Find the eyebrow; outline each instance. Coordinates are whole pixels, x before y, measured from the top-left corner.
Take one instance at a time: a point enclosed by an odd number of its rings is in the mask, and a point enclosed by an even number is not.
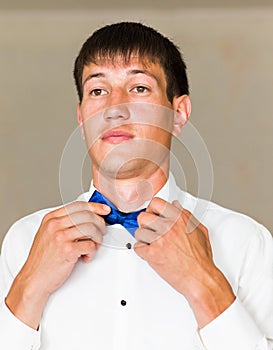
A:
[[[159,80],[157,76],[147,70],[136,69],[132,69],[134,70],[128,71],[129,75],[133,75],[142,74],[146,75],[154,79],[159,85]]]
[[[82,84],[83,88],[86,83],[88,81],[94,78],[98,78],[105,77],[105,74],[103,73],[96,73],[92,74],[89,74],[85,79]]]
[[[152,78],[156,81],[159,86],[160,84],[160,82],[157,76],[156,76],[152,73],[147,70],[135,69],[131,69],[133,70],[128,71],[127,75],[132,75],[143,74],[148,76]],[[89,74],[84,80],[82,86],[83,86],[83,88],[87,81],[88,81],[95,78],[104,78],[107,76],[103,73],[101,72],[97,72],[99,73]]]

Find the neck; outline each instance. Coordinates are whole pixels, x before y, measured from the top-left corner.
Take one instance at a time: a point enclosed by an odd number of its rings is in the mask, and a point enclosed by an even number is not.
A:
[[[125,178],[114,178],[108,177],[103,174],[99,173],[93,167],[92,171],[93,175],[93,181],[95,188],[105,196],[117,207],[121,210],[126,212],[133,211],[143,205],[146,201],[150,201],[154,196],[165,184],[168,178],[168,173],[169,169],[158,168],[150,174],[143,174],[132,176]]]

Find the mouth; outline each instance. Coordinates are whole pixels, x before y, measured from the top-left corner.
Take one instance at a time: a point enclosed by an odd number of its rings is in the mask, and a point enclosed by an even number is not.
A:
[[[119,129],[113,129],[115,130],[110,130],[104,133],[101,138],[102,140],[102,141],[113,144],[117,144],[130,140],[134,138],[134,135],[131,133],[125,130]]]

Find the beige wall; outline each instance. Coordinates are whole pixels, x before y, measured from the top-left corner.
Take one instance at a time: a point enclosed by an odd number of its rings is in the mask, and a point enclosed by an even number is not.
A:
[[[126,13],[121,11],[45,12],[0,12],[0,141],[1,169],[0,178],[1,204],[0,239],[15,220],[38,209],[59,204],[62,200],[59,189],[59,169],[61,156],[66,142],[76,126],[76,105],[77,101],[72,78],[73,61],[83,41],[97,27],[113,21],[133,19],[152,25],[173,39],[182,47],[189,70],[193,106],[192,121],[207,145],[214,168],[214,190],[212,199],[221,204],[252,216],[263,223],[273,231],[272,205],[273,191],[272,181],[273,175],[272,157],[273,105],[273,8],[264,10],[228,10],[198,9],[173,11],[137,10]],[[179,143],[175,143],[175,154],[180,157],[184,154],[183,167],[188,191],[198,194],[198,172],[191,158]],[[78,188],[70,183],[64,199],[73,199],[77,194]],[[73,161],[67,183],[72,180],[74,166]],[[87,187],[88,177],[85,164],[84,186]]]

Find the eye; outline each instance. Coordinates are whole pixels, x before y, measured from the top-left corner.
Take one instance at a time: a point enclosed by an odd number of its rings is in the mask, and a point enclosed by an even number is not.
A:
[[[102,89],[94,89],[92,90],[91,90],[89,94],[93,96],[99,96],[106,95],[107,93],[107,91]]]
[[[143,86],[137,86],[131,90],[133,91],[140,94],[148,92],[149,90],[147,87]]]

